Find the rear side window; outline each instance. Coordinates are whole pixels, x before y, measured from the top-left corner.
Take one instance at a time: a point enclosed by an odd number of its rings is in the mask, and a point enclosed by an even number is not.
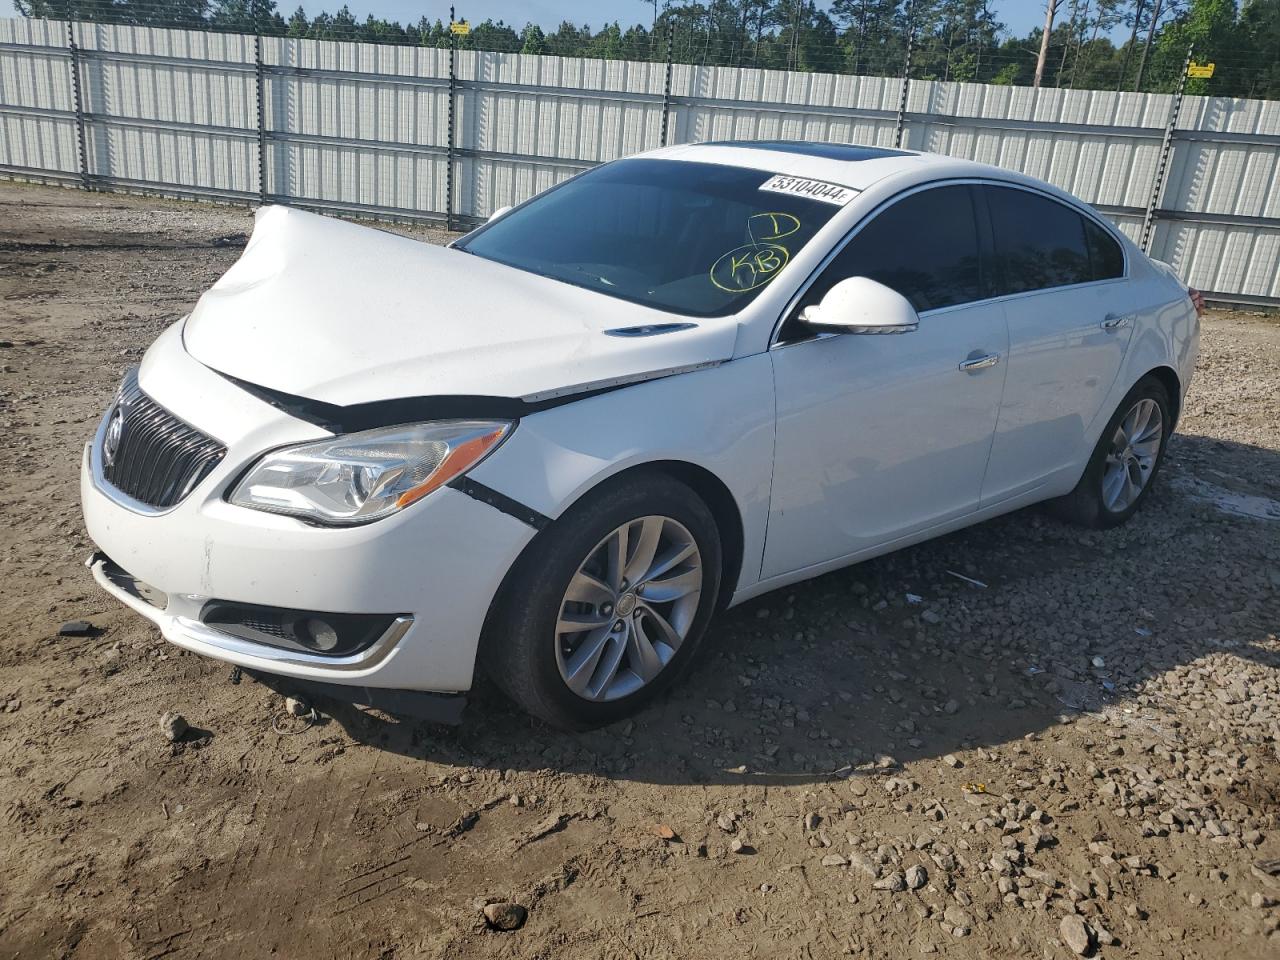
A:
[[[809,290],[804,303],[817,303],[837,281],[861,275],[886,285],[905,296],[919,312],[980,300],[983,296],[979,264],[979,244],[971,189],[963,184],[924,190],[906,197],[879,213],[848,243]]]
[[[1097,225],[1066,205],[1026,190],[987,186],[982,188],[988,200],[994,237],[993,295],[1006,295],[1083,283],[1120,276],[1123,272],[1123,255],[1118,244]]]
[[[1091,264],[1091,275],[1094,280],[1112,279],[1122,277],[1124,273],[1124,256],[1119,243],[1103,228],[1089,219],[1085,219],[1086,242],[1088,247]]]

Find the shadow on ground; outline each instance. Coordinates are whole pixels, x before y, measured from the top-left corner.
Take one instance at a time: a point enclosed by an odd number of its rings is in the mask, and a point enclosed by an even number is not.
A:
[[[630,721],[586,734],[563,734],[521,714],[485,683],[474,691],[461,728],[449,730],[332,704],[333,717],[355,740],[409,757],[500,770],[556,770],[662,784],[794,784],[847,776],[853,768],[890,757],[899,763],[1022,738],[1058,723],[1065,716],[1124,702],[1147,680],[1211,653],[1225,651],[1280,666],[1258,643],[1275,629],[1277,588],[1274,558],[1280,527],[1270,520],[1233,514],[1204,485],[1280,501],[1280,456],[1267,449],[1181,434],[1173,443],[1158,486],[1135,519],[1118,531],[1086,531],[1067,527],[1035,507],[756,599],[719,617],[693,667],[670,693]]]

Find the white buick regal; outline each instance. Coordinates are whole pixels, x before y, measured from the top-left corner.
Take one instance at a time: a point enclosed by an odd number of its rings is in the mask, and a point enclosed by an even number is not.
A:
[[[681,674],[716,612],[762,593],[1043,500],[1074,522],[1104,528],[1127,520],[1151,488],[1191,378],[1199,340],[1198,297],[1083,203],[1046,184],[985,165],[901,151],[814,143],[744,142],[671,147],[594,168],[506,212],[446,248],[282,207],[263,208],[242,257],[127,375],[83,457],[82,495],[96,581],[183,648],[236,664],[262,678],[400,712],[456,721],[478,665],[525,710],[562,727],[589,728],[633,712]]]

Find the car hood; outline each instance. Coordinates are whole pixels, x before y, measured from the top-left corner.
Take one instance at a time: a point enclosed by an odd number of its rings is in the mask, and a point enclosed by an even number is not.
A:
[[[697,322],[507,267],[466,253],[282,206],[268,206],[258,210],[254,231],[240,259],[200,299],[184,327],[184,344],[191,355],[206,366],[249,384],[289,395],[342,406],[413,397],[480,395],[534,400],[651,378],[726,360],[733,354],[739,324],[726,318]],[[681,325],[667,333],[622,336],[605,331],[661,324]]]

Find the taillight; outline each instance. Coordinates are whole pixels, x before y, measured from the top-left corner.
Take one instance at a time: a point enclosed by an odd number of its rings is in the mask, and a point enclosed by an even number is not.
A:
[[[1206,306],[1203,294],[1198,290],[1194,288],[1188,288],[1188,294],[1196,310],[1198,316],[1203,317],[1206,311]]]

